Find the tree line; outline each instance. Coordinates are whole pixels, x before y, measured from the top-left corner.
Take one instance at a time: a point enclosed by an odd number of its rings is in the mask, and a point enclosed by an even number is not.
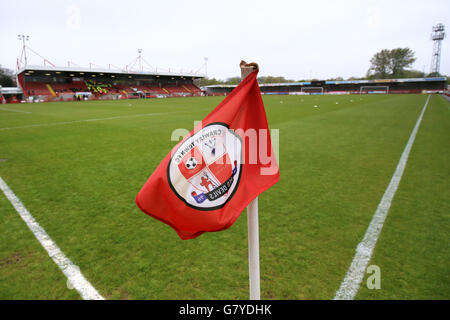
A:
[[[0,86],[5,87],[14,87],[15,85],[15,81],[13,71],[9,70],[10,69],[2,68],[0,65]]]

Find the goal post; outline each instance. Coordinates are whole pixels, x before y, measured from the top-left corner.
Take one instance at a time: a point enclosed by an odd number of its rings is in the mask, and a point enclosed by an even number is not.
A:
[[[302,93],[309,94],[324,94],[324,88],[322,87],[302,87],[301,90]]]
[[[367,94],[389,94],[389,86],[361,86],[360,89],[360,94],[366,93]]]

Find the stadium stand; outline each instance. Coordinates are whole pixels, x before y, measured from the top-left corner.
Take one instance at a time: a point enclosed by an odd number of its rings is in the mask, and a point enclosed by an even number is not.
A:
[[[200,93],[202,92],[201,89],[193,84],[186,84],[182,86],[186,88],[188,92],[195,93]]]
[[[199,96],[204,95],[226,95],[234,89],[236,85],[213,85],[200,88],[197,84],[203,76],[191,74],[165,74],[97,69],[52,67],[46,66],[26,66],[18,71],[17,78],[19,87],[14,100],[10,94],[5,98],[8,103],[20,101],[65,101],[85,99],[131,99],[165,97]],[[396,79],[376,80],[320,81],[310,81],[291,83],[260,84],[261,93],[283,95],[344,94],[359,94],[382,93],[396,94],[447,93],[448,89],[447,81],[445,77],[433,78]]]
[[[167,94],[167,91],[166,91],[159,87],[149,87],[149,91],[156,94],[163,94],[161,95]]]
[[[262,94],[294,95],[333,94],[362,94],[379,93],[400,94],[445,93],[448,89],[446,77],[441,77],[437,78],[423,78],[401,79],[371,80],[330,81],[298,82],[294,83],[260,84],[260,89]],[[233,85],[210,85],[202,88],[207,95],[225,95],[231,92],[237,86]]]
[[[115,71],[100,69],[67,68],[59,67],[26,66],[18,71],[17,77],[19,86],[23,93],[22,99],[29,101],[29,97],[42,101],[79,100],[80,95],[83,99],[107,99],[171,97],[186,96],[199,96],[204,94],[197,84],[203,76],[195,74],[165,74],[125,71]]]
[[[51,93],[46,85],[46,83],[33,82],[29,82],[22,90],[26,93],[24,94],[28,96],[33,95],[42,95],[46,96],[51,95]]]

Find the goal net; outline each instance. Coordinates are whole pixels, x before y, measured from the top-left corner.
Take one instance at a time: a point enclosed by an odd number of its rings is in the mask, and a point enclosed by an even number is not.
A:
[[[301,90],[302,93],[307,94],[313,95],[314,94],[323,94],[324,92],[324,88],[322,87],[302,87]]]
[[[388,94],[389,92],[389,86],[361,86],[360,89],[360,94]]]

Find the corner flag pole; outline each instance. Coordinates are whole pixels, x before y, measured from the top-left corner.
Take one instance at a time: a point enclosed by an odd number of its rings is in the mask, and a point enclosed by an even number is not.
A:
[[[249,278],[250,300],[260,300],[260,276],[259,253],[259,237],[258,214],[258,196],[248,205],[247,209],[248,231],[248,245],[249,267]],[[249,66],[244,62],[242,61],[240,66],[241,68],[241,81],[246,78],[249,74],[255,70],[255,66]]]

